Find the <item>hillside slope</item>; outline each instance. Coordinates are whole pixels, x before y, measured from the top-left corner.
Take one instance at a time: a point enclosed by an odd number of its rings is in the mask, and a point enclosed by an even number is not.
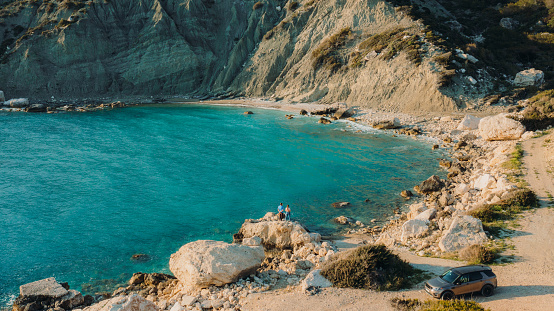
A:
[[[227,0],[95,0],[91,1],[71,0],[0,0],[0,88],[10,97],[20,96],[46,100],[52,96],[64,98],[141,95],[242,96],[263,97],[294,102],[346,103],[352,105],[399,111],[455,111],[461,104],[458,95],[474,92],[464,81],[459,81],[449,88],[445,88],[453,71],[435,58],[448,51],[437,47],[425,34],[426,28],[387,1],[367,0],[307,0],[300,2],[267,0],[263,2]]]

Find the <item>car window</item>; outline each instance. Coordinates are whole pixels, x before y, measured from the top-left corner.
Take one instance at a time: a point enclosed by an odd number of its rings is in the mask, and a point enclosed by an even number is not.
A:
[[[452,271],[453,270],[448,270],[440,276],[443,280],[449,283],[453,283],[459,275]]]
[[[483,272],[489,277],[494,277],[495,275],[492,271],[488,270],[484,271]]]
[[[469,282],[480,280],[482,279],[482,277],[481,272],[473,272],[468,274],[469,280]]]
[[[469,274],[465,274],[461,276],[459,280],[460,283],[465,283],[469,282]]]

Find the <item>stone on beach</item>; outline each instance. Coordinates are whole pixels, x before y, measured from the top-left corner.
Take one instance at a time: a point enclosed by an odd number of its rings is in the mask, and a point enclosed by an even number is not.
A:
[[[460,122],[457,128],[459,130],[474,130],[478,129],[481,118],[476,117],[471,115],[466,115]]]
[[[172,254],[169,263],[170,270],[181,283],[186,286],[200,288],[206,288],[212,285],[219,286],[234,282],[241,277],[252,273],[259,267],[265,257],[263,247],[259,246],[253,247],[210,240],[201,240],[186,244],[180,248],[178,252]]]
[[[454,217],[449,229],[444,233],[439,243],[440,249],[444,252],[453,252],[474,244],[482,244],[486,242],[487,238],[482,226],[482,224],[480,220],[470,216],[464,215]]]
[[[159,311],[160,309],[152,302],[136,294],[128,296],[120,296],[105,300],[93,305],[83,309],[83,311]]]
[[[310,235],[302,225],[296,222],[286,221],[271,221],[249,220],[244,222],[239,231],[239,235],[242,235],[242,239],[256,236],[261,238],[263,246],[269,248],[280,248],[278,249],[292,248],[306,244],[311,242],[318,237],[314,235]]]
[[[503,140],[512,140],[519,139],[525,131],[525,127],[519,122],[515,120],[508,118],[506,114],[501,114],[494,116],[486,117],[481,120],[479,124],[479,131],[483,139],[488,141]]]
[[[439,191],[443,185],[443,184],[438,176],[434,175],[433,175],[419,185],[419,192],[426,194],[433,192]]]
[[[4,105],[13,108],[23,108],[28,106],[29,104],[29,99],[25,98],[20,98],[16,99],[12,99],[5,102]]]
[[[331,287],[332,283],[320,274],[321,270],[322,269],[315,269],[310,272],[301,283],[301,286],[304,291],[308,290],[311,287],[318,288],[322,288]]]
[[[394,120],[389,120],[379,121],[372,124],[373,128],[380,129],[395,129],[400,127],[401,125],[400,120],[397,118],[392,119]]]

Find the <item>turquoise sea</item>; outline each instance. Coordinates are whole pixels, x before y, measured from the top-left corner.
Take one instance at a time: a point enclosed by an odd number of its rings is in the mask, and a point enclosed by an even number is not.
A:
[[[439,171],[437,158],[441,156],[438,151],[432,151],[428,143],[403,137],[396,138],[349,122],[336,122],[330,125],[317,124],[317,118],[303,117],[287,120],[283,111],[254,109],[254,115],[242,115],[246,108],[196,105],[135,106],[134,107],[89,113],[33,114],[0,112],[0,306],[7,306],[15,297],[21,284],[53,276],[60,282],[68,282],[72,288],[90,293],[108,290],[127,280],[133,272],[168,272],[168,257],[185,243],[199,239],[216,239],[230,242],[245,218],[259,218],[282,202],[291,206],[293,219],[301,221],[310,229],[327,235],[340,228],[331,221],[335,216],[347,215],[368,223],[373,218],[383,219],[392,214],[394,208],[405,204],[398,194]],[[148,254],[151,259],[140,264],[129,259],[136,253]],[[353,204],[348,209],[336,210],[330,204],[337,201],[348,201]]]

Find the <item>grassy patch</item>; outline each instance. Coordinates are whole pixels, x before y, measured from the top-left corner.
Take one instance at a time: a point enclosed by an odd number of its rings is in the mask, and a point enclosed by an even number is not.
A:
[[[381,290],[397,290],[410,287],[422,280],[426,277],[422,271],[414,268],[408,263],[404,261],[394,254],[383,245],[370,245],[357,248],[325,263],[322,269],[321,274],[333,283],[334,286],[341,287]]]
[[[520,121],[525,125],[527,130],[542,130],[546,129],[550,125],[554,126],[554,89],[552,89],[541,92],[529,99],[528,107],[524,110],[523,117]]]
[[[503,167],[507,169],[514,170],[521,170],[523,163],[522,161],[524,153],[522,146],[519,144],[517,144],[511,154],[510,158],[507,162],[503,163]]]
[[[534,192],[528,189],[519,189],[512,192],[508,198],[498,203],[484,205],[471,211],[470,215],[481,220],[483,224],[484,229],[488,231],[493,235],[499,237],[501,231],[507,227],[507,221],[514,220],[523,211],[538,207],[538,200]]]
[[[315,70],[322,66],[327,69],[333,71],[333,72],[339,69],[343,66],[343,62],[338,52],[341,47],[344,46],[347,41],[351,36],[352,32],[350,27],[347,27],[340,30],[340,31],[324,40],[312,53],[312,58],[313,60],[312,65]]]
[[[402,311],[488,311],[489,309],[484,308],[474,301],[458,300],[451,300],[447,301],[443,300],[428,300],[423,302],[417,299],[407,299],[393,298],[391,301],[392,306],[397,310]]]

